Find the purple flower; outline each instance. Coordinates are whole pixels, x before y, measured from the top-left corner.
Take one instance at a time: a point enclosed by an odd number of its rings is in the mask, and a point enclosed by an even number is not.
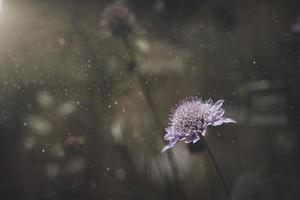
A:
[[[118,3],[120,4],[114,4],[107,6],[103,12],[101,20],[101,25],[114,35],[121,36],[125,35],[131,32],[133,23],[135,19],[134,15],[125,5]]]
[[[169,126],[166,130],[166,135],[165,133],[164,139],[169,141],[169,144],[165,146],[162,150],[163,152],[171,148],[180,141],[184,141],[187,143],[195,143],[200,139],[199,134],[205,135],[206,130],[208,126],[216,126],[220,125],[224,123],[236,123],[236,121],[230,118],[223,117],[225,112],[222,107],[224,100],[219,100],[213,104],[212,98],[205,101],[197,97],[190,97],[178,103],[171,111],[169,119],[170,119]]]

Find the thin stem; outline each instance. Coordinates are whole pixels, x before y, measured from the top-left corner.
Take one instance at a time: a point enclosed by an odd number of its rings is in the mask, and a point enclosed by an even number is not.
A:
[[[209,147],[206,141],[204,136],[203,136],[200,131],[199,133],[200,141],[201,141],[207,154],[209,159],[211,162],[211,163],[215,169],[221,181],[225,191],[228,196],[229,200],[230,198],[230,192],[226,184],[225,180],[217,163],[213,156],[212,152],[211,152]]]
[[[145,76],[137,72],[137,74],[141,88],[142,89],[147,103],[150,109],[152,117],[157,127],[160,131],[164,129],[159,118],[159,114],[158,114],[152,94],[150,88],[148,84],[146,84],[147,81]],[[185,200],[186,198],[183,188],[181,184],[179,175],[176,163],[174,158],[171,152],[169,150],[167,153],[167,158],[169,162],[173,173],[175,185],[175,191],[177,195],[177,196],[174,197],[181,200]],[[129,64],[131,65],[128,70],[133,70],[135,69],[137,64],[136,60],[136,56],[134,52],[134,48],[133,48],[128,40],[128,36],[123,36],[125,37],[122,37],[127,53],[128,51],[129,59]],[[164,180],[169,184],[169,180],[168,179]],[[163,142],[166,143],[165,139]]]
[[[157,126],[158,126],[159,130],[163,130],[163,127],[159,119],[159,114],[158,116],[157,110],[155,105],[154,100],[151,94],[149,86],[145,83],[146,81],[145,77],[144,76],[139,74],[139,80],[141,85],[144,92],[144,94],[152,115],[152,117]],[[178,196],[178,199],[182,200],[186,199],[184,192],[184,191],[180,182],[180,179],[176,163],[171,151],[168,151],[167,154],[167,158],[170,164],[171,168],[173,172],[174,179],[176,188],[176,192]],[[165,143],[166,145],[166,141],[162,141]]]

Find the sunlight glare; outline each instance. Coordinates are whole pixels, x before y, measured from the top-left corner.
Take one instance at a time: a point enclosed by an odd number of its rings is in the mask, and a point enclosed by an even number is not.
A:
[[[3,1],[4,0],[0,0],[0,15],[2,11]]]

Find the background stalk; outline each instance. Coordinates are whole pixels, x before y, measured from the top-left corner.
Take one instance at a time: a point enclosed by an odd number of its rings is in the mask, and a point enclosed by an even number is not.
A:
[[[145,76],[137,72],[136,73],[138,77],[139,81],[139,82],[147,103],[149,107],[151,114],[155,124],[159,131],[160,132],[164,129],[162,125],[156,108],[155,103],[148,84],[146,84],[147,81]],[[175,185],[174,191],[176,195],[174,197],[177,199],[181,200],[185,200],[186,196],[183,189],[178,172],[177,165],[171,151],[167,151],[167,158],[171,168],[174,180],[174,187]],[[129,71],[134,70],[136,70],[137,64],[136,60],[136,56],[134,52],[134,48],[129,41],[127,35],[123,35],[122,40],[123,38],[124,45],[129,56],[129,64],[128,69]],[[164,140],[161,141],[165,144],[167,144],[168,143]],[[166,183],[170,183],[170,181],[166,181]],[[163,133],[160,135],[158,136],[163,136]]]

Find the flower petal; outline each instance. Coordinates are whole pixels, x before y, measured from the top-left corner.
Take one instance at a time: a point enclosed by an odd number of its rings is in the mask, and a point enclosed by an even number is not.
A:
[[[222,106],[224,102],[224,100],[220,99],[222,100],[218,100],[214,105],[215,109],[220,109]]]
[[[220,119],[213,122],[212,125],[213,126],[218,126],[224,123],[237,123],[234,119],[230,118],[225,118],[224,117],[220,118]]]
[[[164,147],[161,151],[162,153],[169,149],[170,149],[176,145],[174,144],[177,144],[179,140],[178,138],[175,139],[170,141],[170,143]]]
[[[189,139],[191,138],[187,139],[184,141],[186,144],[191,143],[191,139]]]
[[[213,101],[210,97],[205,103],[210,105],[211,103],[212,105]]]
[[[169,133],[167,133],[166,135],[165,133],[164,139],[166,140],[170,140],[174,138],[174,135],[173,135]]]
[[[225,122],[221,119],[219,119],[213,122],[212,123],[211,125],[214,126],[218,126],[224,123]]]
[[[204,136],[206,135],[206,129],[205,129],[201,132],[202,136]],[[199,139],[200,139],[200,138],[199,137]]]
[[[195,143],[200,140],[200,138],[198,134],[192,141],[194,143]]]
[[[234,119],[230,118],[223,118],[223,122],[226,123],[237,123]]]
[[[217,119],[220,118],[224,115],[225,111],[224,109],[220,109],[216,114],[214,117]]]
[[[166,146],[161,150],[161,154],[162,153],[168,150],[169,149],[170,149],[175,145],[171,146],[170,144]]]

